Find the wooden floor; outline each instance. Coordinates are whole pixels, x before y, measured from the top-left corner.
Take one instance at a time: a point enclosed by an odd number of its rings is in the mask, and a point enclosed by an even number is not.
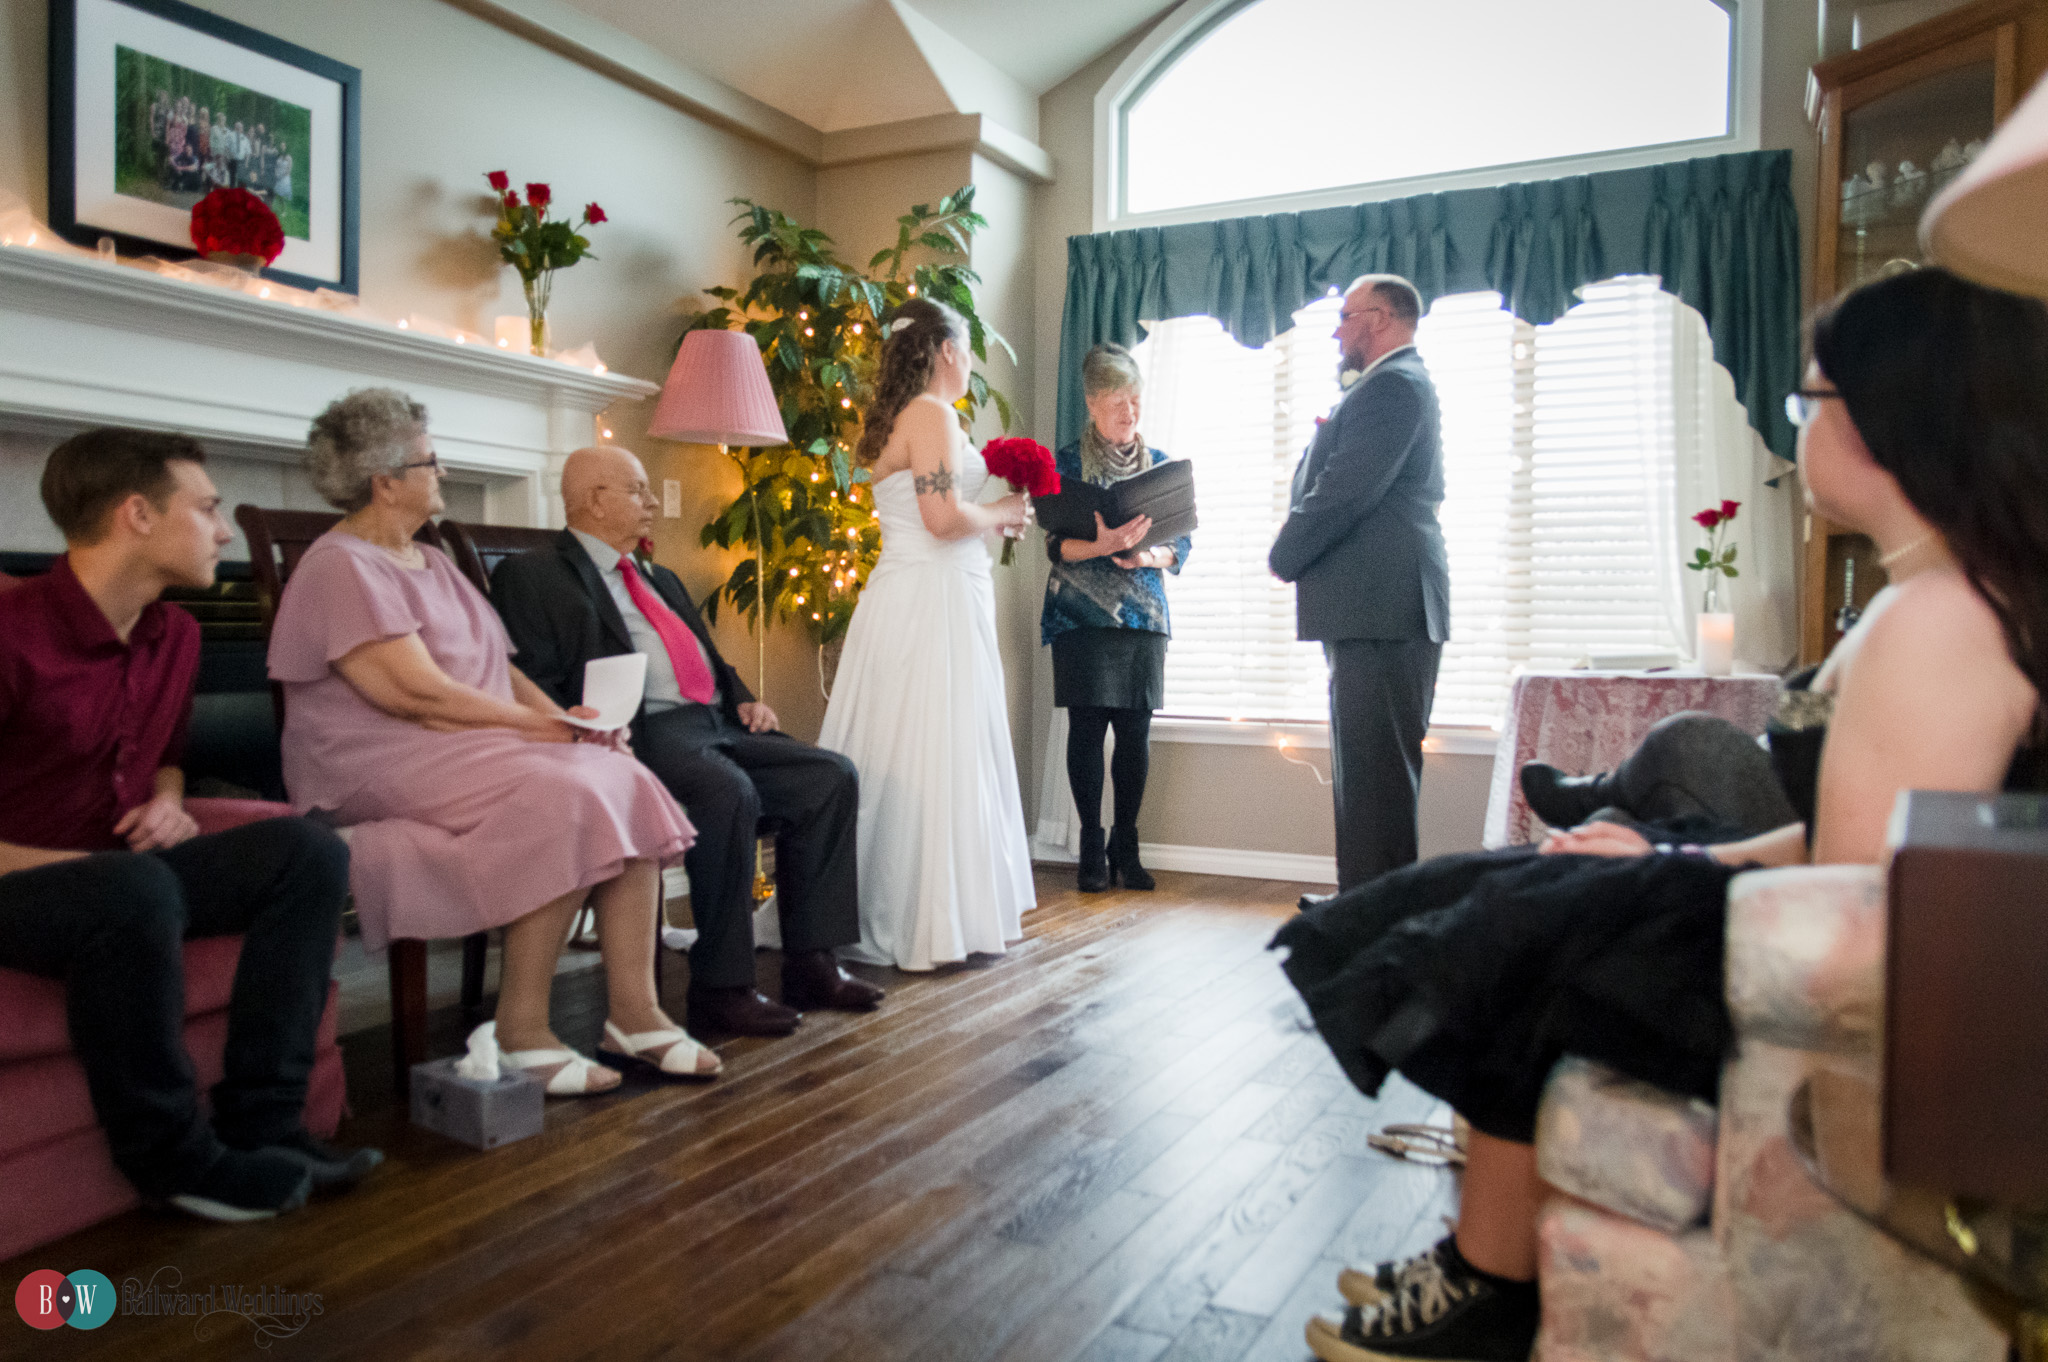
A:
[[[1399,1163],[1367,1148],[1366,1134],[1386,1121],[1446,1118],[1434,1101],[1396,1079],[1371,1103],[1341,1079],[1264,945],[1302,885],[1162,873],[1156,894],[1075,895],[1069,871],[1043,870],[1026,942],[997,962],[917,977],[869,970],[892,994],[875,1015],[812,1014],[795,1038],[723,1043],[724,1076],[705,1086],[631,1085],[616,1097],[550,1103],[545,1135],[482,1155],[408,1127],[390,1105],[381,1031],[352,1038],[349,1062],[356,1112],[343,1138],[381,1144],[391,1159],[361,1190],[270,1223],[224,1228],[136,1212],[0,1267],[9,1286],[35,1267],[94,1268],[112,1279],[317,1292],[321,1311],[304,1321],[117,1315],[95,1333],[0,1328],[0,1354],[91,1358],[800,1359],[805,1362],[1301,1359],[1304,1317],[1334,1304],[1337,1265],[1411,1251],[1437,1238],[1454,1193],[1447,1173]],[[555,1012],[566,1041],[588,1048],[601,1022],[600,975],[558,977]],[[672,961],[667,982],[677,1012],[686,969]],[[443,1048],[454,1048],[462,1019],[440,1016]]]

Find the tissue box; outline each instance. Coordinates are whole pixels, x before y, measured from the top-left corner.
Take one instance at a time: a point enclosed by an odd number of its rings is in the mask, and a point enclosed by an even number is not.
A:
[[[539,1133],[543,1127],[544,1085],[523,1072],[508,1070],[492,1082],[463,1077],[454,1071],[460,1057],[450,1057],[414,1065],[411,1071],[411,1121],[475,1148],[486,1150]]]

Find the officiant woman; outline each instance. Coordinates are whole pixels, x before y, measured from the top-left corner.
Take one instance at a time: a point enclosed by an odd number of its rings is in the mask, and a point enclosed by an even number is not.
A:
[[[1069,711],[1067,770],[1081,825],[1077,888],[1096,893],[1119,881],[1129,889],[1150,890],[1155,882],[1139,862],[1137,822],[1149,766],[1149,724],[1164,699],[1164,667],[1170,624],[1162,571],[1180,572],[1189,554],[1189,537],[1139,549],[1152,524],[1147,516],[1110,528],[1097,516],[1094,540],[1045,535],[1052,564],[1042,614],[1041,637],[1053,650],[1054,704]],[[1083,358],[1081,378],[1089,420],[1079,441],[1058,451],[1060,477],[1108,486],[1167,460],[1164,452],[1149,448],[1139,432],[1142,378],[1133,356],[1120,345],[1098,344]],[[1105,736],[1113,730],[1113,824],[1106,842],[1101,822]]]

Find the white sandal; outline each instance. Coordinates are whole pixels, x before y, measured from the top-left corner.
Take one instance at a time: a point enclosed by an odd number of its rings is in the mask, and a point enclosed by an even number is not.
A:
[[[615,1083],[600,1087],[592,1087],[591,1080],[602,1071],[602,1066],[565,1047],[533,1050],[500,1052],[500,1062],[509,1067],[524,1070],[542,1069],[554,1064],[560,1066],[546,1081],[544,1092],[550,1096],[592,1096],[616,1090],[621,1084]]]
[[[653,1069],[664,1077],[702,1079],[716,1077],[723,1065],[716,1053],[693,1038],[680,1028],[671,1028],[628,1035],[608,1019],[604,1027],[605,1042],[596,1049],[600,1058],[617,1065],[638,1064]],[[706,1056],[711,1061],[708,1068],[700,1067]]]

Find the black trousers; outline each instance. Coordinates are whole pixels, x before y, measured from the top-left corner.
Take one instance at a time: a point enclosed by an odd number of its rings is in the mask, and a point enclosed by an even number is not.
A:
[[[1344,639],[1323,643],[1329,667],[1330,735],[1339,890],[1346,890],[1415,861],[1418,855],[1418,800],[1422,769],[1422,743],[1427,731],[1443,645],[1419,639]]]
[[[684,857],[698,939],[691,951],[691,984],[706,987],[750,986],[755,979],[752,921],[757,826],[765,817],[776,837],[778,901],[785,950],[829,949],[859,940],[856,841],[859,779],[850,760],[780,733],[752,734],[707,706],[688,705],[643,717],[634,730],[634,750],[687,811],[698,837]]]
[[[278,818],[195,838],[159,853],[110,852],[0,876],[0,966],[65,980],[69,1034],[116,1165],[144,1195],[163,1193],[203,1171],[225,1141],[240,1148],[273,1142],[299,1128],[348,884],[348,849],[334,833],[300,818]],[[184,1044],[183,940],[238,933],[245,937],[229,1004],[224,1079],[212,1090],[213,1126],[200,1117],[192,1066]]]
[[[1609,773],[1610,808],[1594,815],[1618,812],[1639,823],[1672,823],[1683,820],[1713,825],[1727,834],[1712,841],[1759,835],[1801,819],[1780,783],[1769,755],[1754,737],[1716,715],[1681,711],[1653,724],[1635,751]]]

